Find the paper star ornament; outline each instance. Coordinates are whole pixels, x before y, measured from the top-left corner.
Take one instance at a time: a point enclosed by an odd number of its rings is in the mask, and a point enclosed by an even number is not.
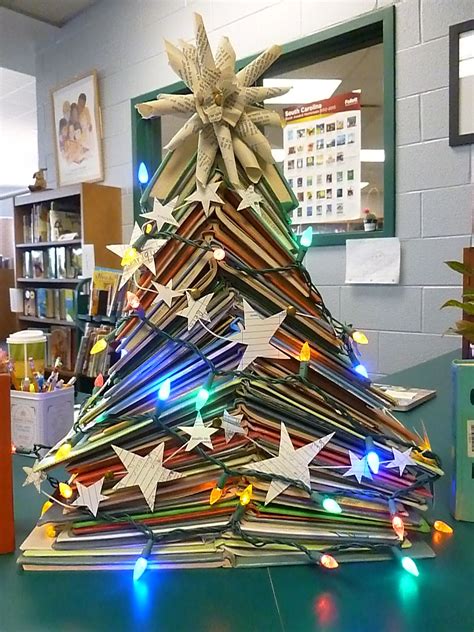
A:
[[[223,428],[225,433],[225,440],[227,444],[232,439],[235,434],[246,434],[246,429],[243,428],[242,425],[243,414],[237,415],[233,415],[229,414],[227,410],[225,410],[221,418],[221,428]]]
[[[176,314],[178,315],[187,318],[188,322],[187,327],[190,331],[199,319],[207,322],[211,321],[207,313],[207,307],[214,294],[212,293],[208,294],[196,300],[192,298],[190,292],[186,292],[187,302],[187,307]]]
[[[201,203],[206,217],[209,217],[211,204],[224,204],[224,201],[220,197],[217,192],[221,182],[208,183],[206,186],[202,186],[197,180],[197,187],[195,192],[194,192],[186,198],[186,202],[197,202]]]
[[[172,289],[173,280],[170,280],[165,286],[157,282],[153,281],[152,283],[155,288],[158,292],[152,304],[162,301],[169,307],[173,306],[172,305],[173,298],[183,295],[183,291],[177,291]]]
[[[342,475],[345,477],[354,475],[360,484],[363,476],[372,480],[372,476],[365,456],[361,459],[355,454],[351,451],[349,451],[349,455],[351,463],[351,467]]]
[[[95,518],[97,515],[99,505],[102,500],[107,500],[107,496],[101,494],[105,478],[103,477],[90,486],[86,486],[78,482],[76,484],[78,496],[71,505],[78,507],[87,507]]]
[[[139,488],[152,512],[154,508],[157,487],[158,483],[181,478],[184,474],[167,469],[162,466],[164,450],[164,443],[161,443],[146,456],[141,456],[127,450],[114,445],[112,447],[122,462],[127,472],[124,478],[114,486],[113,490],[136,486],[140,487]]]
[[[176,206],[178,198],[176,198],[164,206],[157,197],[156,199],[155,197],[152,211],[140,214],[140,216],[150,221],[155,221],[157,226],[157,230],[160,231],[163,225],[167,223],[179,227],[179,222],[173,217],[173,212]]]
[[[218,428],[206,427],[203,422],[202,415],[198,412],[193,426],[178,426],[179,429],[190,436],[190,438],[186,445],[185,451],[189,451],[202,443],[206,447],[213,449],[211,437],[214,433],[218,431]]]
[[[231,335],[228,340],[232,342],[238,342],[247,346],[239,365],[238,370],[243,370],[258,357],[286,359],[288,357],[270,343],[271,339],[280,326],[287,314],[286,310],[266,318],[262,318],[252,307],[247,301],[243,300],[244,312],[244,319],[245,323],[244,327],[241,331]]]
[[[274,474],[301,481],[308,487],[310,487],[310,476],[309,465],[316,455],[321,451],[334,435],[334,433],[329,434],[311,443],[299,448],[295,449],[292,443],[285,425],[282,421],[281,430],[279,452],[278,456],[243,466],[242,469],[249,469],[268,474]],[[290,483],[278,480],[272,480],[265,499],[265,506],[273,500],[281,493],[289,487]]]
[[[239,194],[241,197],[241,201],[237,208],[237,212],[247,208],[252,208],[256,212],[260,214],[261,210],[260,203],[263,202],[263,198],[260,194],[256,192],[253,185],[249,185],[249,187],[245,190],[239,190]]]
[[[25,466],[22,468],[27,476],[23,484],[23,488],[24,487],[33,483],[39,494],[41,491],[41,484],[45,481],[47,477],[44,471],[35,471],[34,469],[39,461],[36,461],[33,467],[29,467]]]
[[[398,450],[397,448],[392,447],[393,456],[393,460],[386,464],[387,468],[399,468],[399,475],[402,476],[406,467],[409,465],[417,465],[416,461],[411,457],[412,447],[403,452]]]

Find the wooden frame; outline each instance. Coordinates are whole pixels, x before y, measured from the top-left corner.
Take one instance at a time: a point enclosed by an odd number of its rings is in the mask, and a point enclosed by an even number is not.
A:
[[[384,225],[383,230],[371,232],[357,231],[345,233],[314,235],[313,245],[333,245],[344,244],[347,238],[367,238],[390,237],[395,235],[395,34],[394,7],[388,7],[367,14],[355,19],[285,45],[282,55],[272,67],[271,74],[278,72],[287,64],[310,63],[383,42],[384,90],[383,100],[384,108],[384,119],[383,132],[385,156],[384,171]],[[160,119],[143,120],[135,108],[135,104],[155,99],[158,93],[186,93],[187,89],[181,81],[134,97],[131,101],[133,184],[134,218],[138,218],[140,213],[139,202],[141,191],[137,176],[139,163],[144,161],[150,174],[154,173],[161,161],[161,126]],[[253,55],[237,62],[238,69],[246,65],[257,56]]]
[[[97,72],[93,70],[51,90],[52,118],[55,150],[57,187],[72,185],[83,182],[98,182],[104,180],[101,113],[99,103]],[[80,119],[81,113],[78,112],[77,103],[69,101],[67,95],[77,93],[78,101],[81,94],[86,96],[83,109],[84,119],[88,120],[87,132],[81,129]],[[71,107],[67,119],[62,115],[67,105],[76,105],[76,113],[77,121],[74,121]],[[67,120],[67,136],[61,140],[61,130],[63,130]],[[93,100],[93,107],[87,104],[87,93]],[[63,112],[58,107],[62,98]]]
[[[449,31],[449,146],[455,146],[474,143],[474,131],[471,133],[460,134],[459,129],[460,92],[459,85],[459,68],[460,64],[459,53],[459,39],[461,34],[470,31],[474,31],[474,18],[461,23],[450,26]],[[474,99],[471,108],[471,112],[474,111]]]

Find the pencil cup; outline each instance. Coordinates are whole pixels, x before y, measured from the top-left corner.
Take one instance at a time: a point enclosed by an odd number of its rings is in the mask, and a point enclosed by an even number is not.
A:
[[[46,353],[46,337],[43,331],[33,329],[20,331],[12,334],[7,338],[8,350],[10,360],[12,368],[11,375],[12,381],[15,389],[19,390],[24,379],[28,376],[30,383],[34,383],[34,372],[44,373]]]

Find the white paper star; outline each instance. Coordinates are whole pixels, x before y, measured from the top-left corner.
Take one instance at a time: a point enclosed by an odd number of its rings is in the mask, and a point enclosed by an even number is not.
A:
[[[211,437],[214,433],[218,431],[218,428],[206,427],[203,422],[202,415],[198,412],[193,426],[178,426],[178,428],[190,436],[185,449],[186,451],[190,451],[201,443],[208,448],[213,449]]]
[[[164,206],[157,197],[154,200],[153,207],[153,211],[140,214],[140,216],[144,218],[148,221],[152,220],[156,222],[157,230],[160,231],[164,224],[168,223],[175,226],[179,226],[179,223],[172,214],[176,206],[178,198],[177,197]]]
[[[154,507],[157,487],[158,483],[181,478],[184,474],[167,469],[162,465],[164,450],[164,443],[161,443],[146,456],[141,456],[129,451],[114,445],[112,447],[122,462],[126,469],[127,473],[124,478],[115,485],[113,489],[118,489],[135,486],[139,487],[151,511],[153,511]]]
[[[301,481],[310,488],[310,476],[309,465],[316,455],[321,451],[334,435],[334,433],[329,434],[311,443],[299,448],[295,449],[292,443],[285,425],[282,421],[279,451],[279,455],[256,463],[251,463],[246,465],[241,469],[248,469],[269,474],[274,474]],[[271,483],[266,496],[265,505],[267,505],[281,493],[291,485],[284,481],[274,480]]]
[[[102,500],[107,500],[107,497],[101,493],[105,478],[103,477],[90,486],[83,485],[77,481],[76,485],[78,493],[78,496],[71,505],[78,507],[87,507],[95,518],[97,515],[99,505]]]
[[[238,206],[236,210],[240,211],[247,208],[252,208],[256,212],[260,214],[261,210],[260,203],[263,202],[263,198],[260,194],[256,192],[253,185],[249,185],[249,187],[245,190],[239,190],[238,192],[242,199]]]
[[[152,304],[162,301],[169,307],[172,307],[172,302],[174,297],[182,296],[184,291],[177,291],[172,289],[173,280],[172,282],[172,278],[166,285],[166,286],[154,281],[152,283],[155,288],[158,292]]]
[[[186,292],[187,302],[187,307],[180,311],[177,315],[188,319],[188,323],[187,327],[189,332],[199,319],[207,322],[211,321],[207,313],[207,307],[214,294],[212,293],[208,294],[203,297],[196,300],[192,298],[190,292]]]
[[[247,434],[246,429],[243,428],[241,424],[242,424],[243,414],[237,415],[233,415],[229,414],[227,410],[225,410],[221,418],[222,422],[221,428],[223,428],[225,432],[225,440],[227,444],[232,439],[235,434]]]
[[[392,447],[393,456],[393,460],[387,463],[387,468],[399,468],[399,475],[402,476],[406,467],[409,465],[417,465],[416,461],[411,457],[412,447],[403,452],[398,450],[397,448]]]
[[[351,467],[342,475],[346,477],[354,475],[360,484],[363,476],[372,480],[372,477],[365,455],[361,460],[357,455],[350,451],[349,450],[349,455],[351,463]]]
[[[217,193],[217,190],[222,182],[209,183],[205,186],[203,186],[197,181],[197,190],[186,198],[186,202],[199,202],[201,203],[206,216],[209,217],[210,213],[210,207],[211,203],[224,204],[224,202]]]
[[[33,471],[39,461],[36,461],[33,467],[29,467],[25,466],[23,467],[23,471],[28,475],[23,484],[23,488],[24,487],[33,483],[39,494],[41,491],[41,484],[47,479],[46,474],[42,471]]]
[[[244,300],[244,314],[245,326],[243,330],[232,335],[227,339],[232,342],[238,342],[247,346],[239,365],[238,370],[243,370],[258,357],[286,359],[288,357],[275,347],[269,343],[271,339],[280,326],[287,314],[286,310],[278,313],[266,318],[262,318],[252,307],[248,302]]]

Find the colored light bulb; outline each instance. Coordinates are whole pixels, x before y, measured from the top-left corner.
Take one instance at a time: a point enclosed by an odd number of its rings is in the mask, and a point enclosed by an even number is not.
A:
[[[47,537],[52,539],[56,537],[56,531],[55,527],[51,524],[48,524],[46,527],[45,532]]]
[[[59,484],[59,491],[61,496],[66,499],[70,499],[73,494],[73,490],[67,483],[61,482]]]
[[[107,347],[107,341],[103,338],[99,338],[95,343],[91,349],[90,354],[90,355],[94,355],[100,353],[106,349]]]
[[[433,525],[434,529],[439,532],[441,533],[448,534],[452,534],[454,531],[452,527],[448,524],[445,522],[440,520],[436,520]]]
[[[221,248],[217,248],[213,250],[213,255],[215,260],[220,261],[224,260],[224,259],[226,255],[225,250]]]
[[[198,392],[196,398],[196,411],[200,411],[203,406],[205,405],[208,400],[210,395],[209,391],[205,388],[203,386]]]
[[[170,379],[166,379],[160,386],[158,392],[158,399],[162,401],[163,401],[167,400],[170,394],[171,384]]]
[[[352,332],[351,336],[356,343],[359,344],[364,345],[368,344],[368,339],[366,335],[363,332],[359,331],[355,331],[353,332]]]
[[[125,251],[122,257],[121,262],[121,266],[124,267],[130,265],[134,262],[138,255],[138,253],[136,249],[132,246],[128,246]]]
[[[307,341],[302,345],[301,350],[299,356],[299,361],[302,362],[309,362],[311,358],[311,350],[309,345]]]
[[[322,505],[325,511],[329,513],[335,514],[339,514],[342,513],[342,509],[338,502],[332,498],[328,497],[327,497],[323,499]]]
[[[312,243],[313,234],[313,230],[312,227],[307,227],[303,232],[301,236],[300,243],[301,247],[306,249],[310,247]]]
[[[416,564],[412,558],[408,556],[402,556],[401,559],[401,563],[404,570],[416,577],[420,576],[419,575],[419,571]]]
[[[323,554],[319,560],[319,564],[325,568],[330,569],[334,569],[338,567],[339,565],[336,559],[331,555],[327,554]]]
[[[138,309],[140,306],[140,300],[136,294],[132,292],[128,291],[127,291],[126,295],[127,303],[126,309]]]
[[[70,453],[72,449],[72,446],[68,441],[60,446],[55,455],[55,460],[56,462],[61,461],[66,458],[67,458]]]
[[[40,515],[43,516],[53,505],[53,503],[52,502],[48,500],[43,504]]]
[[[136,561],[134,566],[133,577],[133,581],[135,582],[139,580],[145,572],[147,568],[148,564],[148,559],[144,557],[140,556]]]
[[[380,461],[379,456],[375,450],[371,450],[367,452],[366,457],[368,466],[371,471],[375,474],[379,473]]]
[[[104,384],[104,378],[102,373],[99,373],[96,377],[94,381],[94,387],[99,388],[101,388]]]
[[[210,505],[212,505],[216,503],[222,496],[223,492],[223,490],[217,486],[216,487],[215,486],[211,492],[209,501]]]
[[[366,378],[368,378],[368,374],[367,370],[364,365],[360,364],[359,364],[354,367],[354,369],[355,371]]]
[[[244,506],[248,505],[251,499],[253,490],[252,484],[250,484],[241,492],[240,497],[240,505]]]
[[[11,453],[14,454],[15,454],[17,450],[15,444],[12,443],[11,446]]]
[[[392,518],[392,527],[397,536],[400,540],[401,541],[403,541],[405,533],[405,528],[403,520],[399,515],[394,515]]]
[[[138,170],[138,179],[141,185],[145,185],[148,183],[149,177],[147,168],[144,162],[140,162]]]

